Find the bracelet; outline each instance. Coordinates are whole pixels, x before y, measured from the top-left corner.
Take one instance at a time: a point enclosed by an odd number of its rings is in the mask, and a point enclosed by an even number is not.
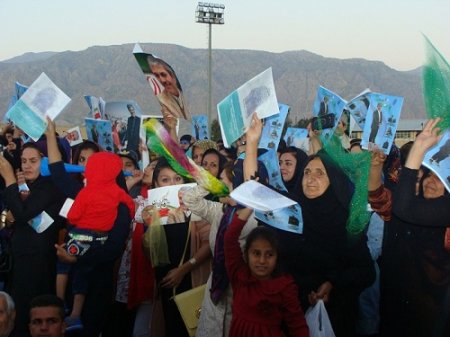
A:
[[[197,260],[193,257],[187,261],[193,266],[195,266],[197,264]]]

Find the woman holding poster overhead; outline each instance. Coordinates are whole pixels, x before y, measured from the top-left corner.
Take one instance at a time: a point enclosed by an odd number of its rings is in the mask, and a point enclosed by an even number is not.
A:
[[[56,267],[56,256],[54,246],[57,241],[58,232],[62,225],[62,219],[58,214],[65,199],[52,182],[50,177],[41,177],[40,168],[42,155],[39,149],[32,143],[28,143],[23,146],[21,154],[21,172],[17,179],[11,166],[4,157],[0,155],[0,174],[5,181],[6,188],[4,192],[5,202],[10,213],[9,222],[13,232],[11,239],[13,266],[7,287],[16,305],[16,336],[28,336],[28,325],[29,303],[33,297],[47,293],[54,293],[55,289]],[[25,179],[27,190],[22,188],[25,184],[19,182],[20,175]]]
[[[442,182],[435,174],[421,166],[425,153],[439,141],[438,118],[428,122],[412,146],[401,173],[399,182],[393,194],[382,185],[381,174],[383,163],[383,156],[375,153],[372,161],[371,174],[369,181],[369,200],[373,209],[379,213],[386,221],[383,243],[383,251],[380,263],[381,275],[380,336],[418,337],[433,336],[450,336],[450,197]],[[419,171],[424,171],[423,177],[419,176]]]
[[[299,289],[299,296],[304,312],[320,299],[324,300],[336,337],[348,337],[357,335],[355,331],[359,293],[373,282],[375,275],[373,264],[366,242],[366,235],[350,236],[345,227],[349,217],[350,203],[353,192],[353,186],[350,180],[325,151],[319,151],[319,153],[308,158],[299,177],[298,193],[289,197],[297,199],[302,209],[304,225],[303,234],[280,235],[281,250],[280,257],[287,272],[291,273]],[[247,143],[245,163],[245,177],[249,178],[255,175],[257,149],[262,127],[261,121],[255,117],[247,134]]]

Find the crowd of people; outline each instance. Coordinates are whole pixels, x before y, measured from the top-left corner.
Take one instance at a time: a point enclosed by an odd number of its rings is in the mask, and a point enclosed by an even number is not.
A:
[[[439,141],[439,119],[430,120],[414,142],[398,148],[394,145],[389,155],[372,148],[365,204],[371,212],[363,230],[356,233],[347,230],[354,203],[355,183],[320,139],[320,131],[309,130],[310,153],[281,142],[277,151],[281,177],[286,189],[277,191],[297,202],[301,208],[303,227],[301,234],[273,227],[256,218],[254,211],[236,203],[231,197],[213,195],[201,184],[181,188],[178,192],[180,207],[168,215],[167,224],[160,224],[161,210],[145,202],[154,188],[192,183],[167,157],[159,157],[150,151],[121,150],[115,154],[106,152],[95,142],[85,140],[72,148],[57,134],[54,122],[48,119],[47,131],[38,141],[23,142],[21,130],[9,124],[4,126],[0,136],[4,149],[0,159],[2,226],[0,233],[0,336],[87,336],[180,337],[189,335],[173,298],[175,294],[206,284],[204,298],[196,332],[197,337],[276,336],[310,336],[305,314],[321,299],[324,303],[336,337],[437,337],[450,336],[450,196],[437,176],[421,165],[425,152]],[[197,140],[188,134],[175,139],[185,154],[232,190],[250,179],[255,179],[271,188],[267,169],[258,158],[261,152],[258,148],[263,124],[254,114],[250,129],[229,149],[223,148],[223,141]],[[358,139],[346,139],[341,149],[344,156],[358,156],[363,150]],[[70,163],[84,168],[81,173],[69,173],[65,165]],[[175,135],[173,119],[164,123],[170,135]],[[147,167],[139,168],[143,156],[149,156]],[[49,176],[42,174],[41,165],[48,165]]]

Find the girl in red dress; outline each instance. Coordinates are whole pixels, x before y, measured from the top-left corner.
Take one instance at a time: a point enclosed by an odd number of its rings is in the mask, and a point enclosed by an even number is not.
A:
[[[309,331],[298,298],[298,290],[291,275],[280,273],[277,259],[278,255],[278,242],[273,231],[266,227],[256,227],[247,237],[243,256],[238,240],[242,229],[252,212],[252,209],[240,209],[235,214],[232,221],[225,234],[225,260],[227,271],[233,290],[232,319],[229,337],[249,337],[284,336],[309,337]]]

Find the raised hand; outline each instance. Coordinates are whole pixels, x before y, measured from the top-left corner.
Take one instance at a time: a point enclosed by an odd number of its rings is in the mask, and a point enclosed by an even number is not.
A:
[[[255,111],[252,117],[252,121],[249,128],[246,133],[246,142],[254,144],[254,143],[258,144],[261,136],[263,124],[261,120],[257,115]]]
[[[430,148],[439,142],[441,135],[439,135],[441,129],[437,125],[441,120],[440,118],[436,118],[427,121],[424,128],[420,134],[416,138],[414,145],[418,148],[422,149],[425,152]]]
[[[425,154],[430,148],[438,143],[442,136],[443,135],[439,135],[440,129],[437,125],[441,120],[440,118],[436,118],[428,121],[422,131],[417,137],[412,146],[405,164],[405,167],[412,169],[419,169],[423,160]]]

